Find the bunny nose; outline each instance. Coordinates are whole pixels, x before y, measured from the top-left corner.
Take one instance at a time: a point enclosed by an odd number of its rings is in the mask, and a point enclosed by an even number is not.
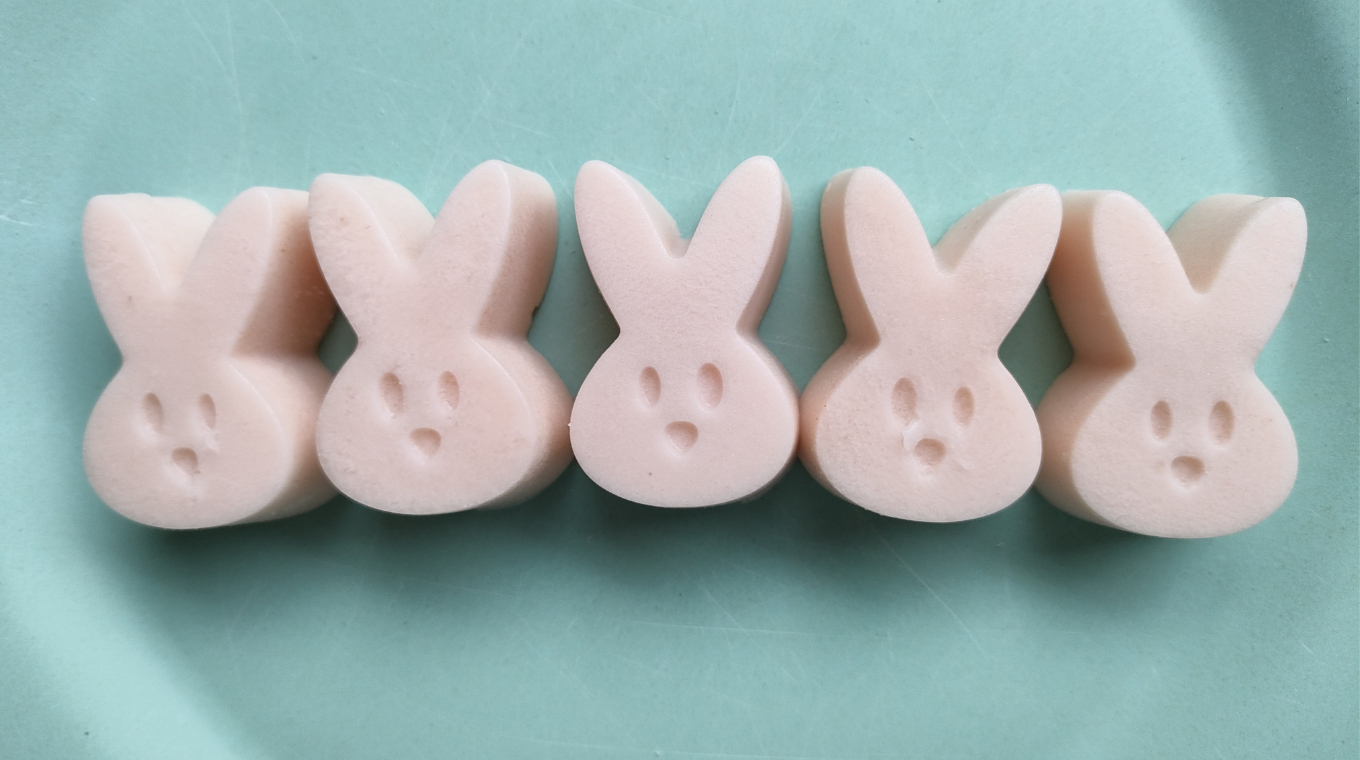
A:
[[[1205,465],[1201,459],[1189,456],[1178,456],[1171,463],[1171,470],[1176,479],[1184,486],[1188,487],[1194,485],[1203,475],[1205,471]]]
[[[428,428],[419,428],[412,431],[410,435],[413,444],[427,457],[433,457],[438,451],[442,441],[441,435],[435,430]]]
[[[698,432],[697,428],[692,422],[678,421],[668,424],[665,431],[673,446],[681,453],[687,452],[696,443]]]
[[[932,438],[922,438],[913,449],[913,454],[920,463],[929,468],[935,467],[945,458],[947,451],[945,444],[940,440]]]
[[[193,449],[181,447],[173,450],[171,454],[172,461],[187,475],[194,476],[200,473],[198,458],[197,454]]]

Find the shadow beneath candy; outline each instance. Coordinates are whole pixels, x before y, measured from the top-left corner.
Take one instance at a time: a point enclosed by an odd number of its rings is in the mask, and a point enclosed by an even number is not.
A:
[[[841,680],[840,669],[899,640],[956,663],[989,661],[1019,637],[1047,636],[1050,630],[1084,630],[1093,635],[1117,635],[1162,605],[1175,578],[1208,544],[1136,537],[1070,518],[1031,494],[998,515],[961,524],[914,524],[873,514],[832,496],[797,463],[769,492],[753,502],[701,509],[658,509],[625,502],[592,484],[576,464],[539,496],[518,507],[424,517],[385,514],[340,498],[312,512],[282,521],[195,532],[167,532],[125,524],[100,542],[103,559],[160,643],[172,670],[194,673],[189,684],[255,743],[286,756],[329,756],[391,736],[441,746],[503,719],[507,699],[521,712],[570,713],[582,726],[613,726],[619,714],[654,720],[629,701],[665,682],[695,694],[708,687],[699,663],[714,663],[724,683],[746,663],[763,671],[809,669],[806,678]],[[331,727],[324,736],[298,731],[291,717],[300,703]],[[725,719],[722,699],[700,705],[708,722]],[[479,700],[478,693],[496,693],[499,705]],[[606,695],[601,699],[566,699],[572,694]]]
[[[995,603],[999,597],[1042,596],[1072,610],[1089,607],[1134,615],[1157,598],[1182,559],[1208,544],[1141,537],[1078,520],[1053,508],[1032,491],[1013,506],[993,516],[964,523],[932,524],[902,521],[871,513],[832,496],[797,463],[770,491],[752,502],[699,509],[659,509],[627,502],[594,486],[576,465],[534,499],[516,507],[420,517],[394,515],[369,509],[341,497],[310,513],[284,520],[208,531],[172,532],[132,527],[109,557],[129,573],[128,591],[163,609],[181,607],[184,621],[203,620],[206,626],[246,625],[286,599],[291,613],[340,595],[350,609],[384,597],[379,606],[467,613],[486,603],[560,601],[561,613],[609,615],[646,608],[661,622],[671,615],[696,615],[717,626],[779,625],[795,629],[840,631],[842,625],[866,625],[865,614],[891,617],[948,601],[948,607]],[[840,608],[851,618],[843,623],[828,611]],[[334,610],[317,608],[319,618],[334,618]]]

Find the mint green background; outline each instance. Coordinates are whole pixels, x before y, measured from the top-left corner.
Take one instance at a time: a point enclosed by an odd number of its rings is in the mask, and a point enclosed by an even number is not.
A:
[[[606,0],[554,3],[412,3],[229,0],[207,3],[6,3],[0,21],[0,346],[0,756],[7,758],[1355,758],[1360,640],[1357,502],[1357,12],[1352,2],[748,4]],[[741,158],[764,153],[780,161],[796,208],[789,260],[760,334],[802,385],[844,336],[821,256],[816,210],[823,183],[841,168],[874,164],[900,182],[934,236],[985,197],[1023,183],[1128,190],[1167,224],[1196,199],[1221,191],[1300,197],[1311,221],[1308,257],[1292,306],[1257,367],[1294,422],[1302,461],[1295,492],[1275,517],[1242,534],[1206,541],[1158,540],[1119,533],[1067,518],[1032,493],[1002,514],[962,525],[922,525],[880,518],[829,496],[799,467],[754,504],[669,512],[625,503],[599,490],[575,467],[530,504],[498,512],[405,519],[338,501],[305,516],[265,525],[177,534],[138,527],[101,506],[83,478],[79,448],[85,417],[119,361],[83,278],[78,222],[89,195],[132,191],[192,197],[215,209],[252,184],[304,188],[320,172],[370,173],[403,183],[434,207],[472,165],[496,157],[544,174],[557,190],[562,219],[557,269],[530,337],[574,390],[617,330],[589,278],[574,227],[570,194],[576,168],[597,157],[633,173],[690,229],[717,183]],[[1003,347],[1003,357],[1035,402],[1071,355],[1043,291]],[[354,341],[341,324],[323,351],[336,364]]]

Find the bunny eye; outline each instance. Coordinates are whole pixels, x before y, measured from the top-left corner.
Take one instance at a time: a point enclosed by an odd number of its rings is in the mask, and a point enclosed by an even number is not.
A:
[[[713,363],[706,363],[700,369],[697,376],[697,386],[701,403],[708,408],[714,408],[720,403],[723,392],[723,381],[721,373]]]
[[[1173,422],[1172,417],[1172,411],[1167,401],[1159,400],[1152,408],[1150,417],[1152,432],[1159,439],[1164,439],[1170,434]]]
[[[438,388],[439,396],[450,412],[458,407],[461,397],[461,393],[460,386],[456,377],[453,373],[447,371],[442,373],[439,379]]]
[[[392,417],[398,416],[402,411],[404,404],[404,392],[401,382],[394,373],[388,372],[383,375],[380,381],[380,391],[387,409]]]
[[[954,414],[955,418],[960,425],[966,425],[970,423],[973,417],[975,408],[975,402],[973,394],[969,388],[965,386],[959,388],[956,392],[954,398]]]
[[[649,366],[644,368],[639,378],[639,384],[644,400],[647,405],[652,406],[659,402],[661,391],[661,383],[659,375],[655,368]]]
[[[1228,442],[1233,435],[1235,424],[1235,417],[1232,407],[1225,401],[1220,400],[1215,404],[1210,413],[1209,428],[1213,440],[1220,445]]]
[[[217,410],[215,402],[211,395],[204,394],[199,397],[198,406],[201,420],[208,430],[214,430],[217,423]]]
[[[162,433],[164,425],[164,412],[162,404],[157,395],[153,393],[149,393],[144,396],[142,404],[143,414],[149,428],[156,433]]]
[[[902,378],[895,385],[892,392],[892,410],[899,423],[905,426],[911,425],[917,419],[917,393],[914,385],[908,378]]]

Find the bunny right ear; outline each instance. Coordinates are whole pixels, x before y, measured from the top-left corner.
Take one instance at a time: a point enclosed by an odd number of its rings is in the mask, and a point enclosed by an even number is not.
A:
[[[975,337],[979,342],[995,341],[998,345],[1020,317],[1048,269],[1061,226],[1062,202],[1056,189],[1049,185],[1031,185],[995,196],[974,209],[953,225],[934,248],[938,261],[952,263],[954,299],[968,310],[967,319],[976,328]]]
[[[1063,193],[1063,217],[1061,233],[1046,280],[1065,331],[1076,349],[1092,359],[1126,366],[1147,347],[1153,349],[1181,332],[1177,325],[1195,294],[1171,242],[1155,218],[1133,197],[1118,191],[1079,191]]]
[[[487,333],[521,337],[529,330],[533,309],[540,303],[548,283],[556,250],[557,221],[555,197],[548,182],[542,176],[495,159],[479,164],[457,183],[439,212],[419,263],[422,281],[442,283],[460,301],[456,308],[477,318],[481,329]]]
[[[594,160],[586,163],[579,171],[575,187],[575,208],[578,231],[592,276],[616,318],[620,319],[620,312],[637,312],[656,296],[666,265],[684,253],[685,244],[674,221],[662,206],[639,182],[609,164]]]
[[[842,171],[832,179],[824,192],[821,205],[821,224],[826,261],[846,329],[848,342],[871,345],[879,340],[874,318],[887,319],[902,312],[902,302],[914,283],[937,281],[941,278],[929,241],[911,204],[893,181],[879,170],[869,167]]]
[[[394,275],[413,266],[434,226],[434,218],[419,200],[400,184],[373,177],[322,174],[311,185],[308,211],[310,232],[316,255],[329,286],[347,317],[358,331],[370,324],[375,314],[380,313]]]
[[[116,342],[125,350],[139,331],[138,322],[147,312],[167,303],[184,276],[214,218],[213,214],[199,204],[180,198],[154,198],[144,194],[96,196],[88,203],[84,217],[82,235],[87,272],[96,301]]]
[[[786,255],[792,215],[789,189],[775,161],[768,156],[756,156],[743,161],[723,181],[710,200],[691,240],[685,256],[705,282],[713,284],[702,289],[715,298],[705,309],[723,311],[744,330],[754,333],[774,293]]]
[[[1307,223],[1302,205],[1292,198],[1263,198],[1256,196],[1224,194],[1205,198],[1186,211],[1168,233],[1196,290],[1206,293],[1207,305],[1218,318],[1233,326],[1230,334],[1247,345],[1247,353],[1253,357],[1263,348],[1287,306],[1301,270],[1306,245]]]
[[[224,207],[208,230],[181,285],[179,298],[184,317],[201,319],[202,340],[226,351],[249,353],[299,352],[313,349],[333,316],[335,304],[317,263],[308,231],[307,214],[308,194],[297,190],[255,187],[240,193]]]

